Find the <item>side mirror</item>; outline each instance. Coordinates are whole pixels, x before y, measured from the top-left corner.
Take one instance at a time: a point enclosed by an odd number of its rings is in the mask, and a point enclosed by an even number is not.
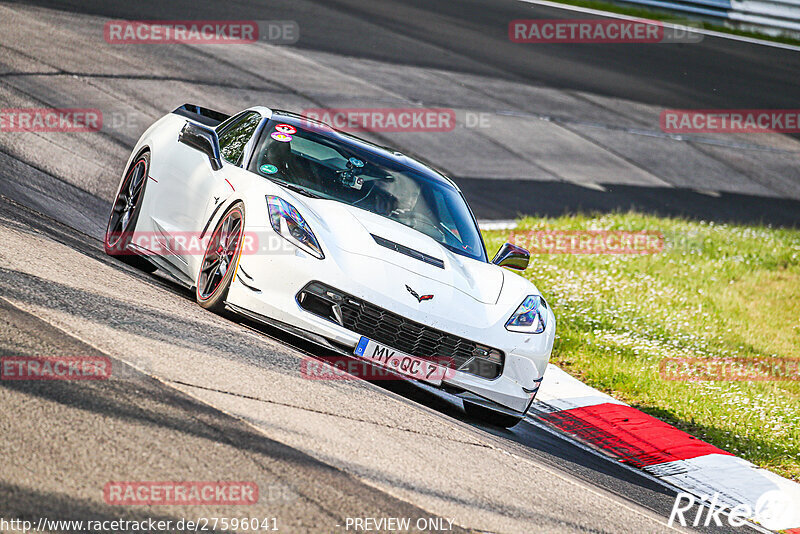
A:
[[[213,170],[219,170],[223,167],[220,154],[219,141],[215,131],[212,129],[196,123],[187,122],[179,134],[178,141],[203,153],[207,156]]]
[[[504,243],[495,256],[492,261],[493,264],[519,270],[525,270],[528,266],[530,258],[530,252],[520,247],[510,243]]]

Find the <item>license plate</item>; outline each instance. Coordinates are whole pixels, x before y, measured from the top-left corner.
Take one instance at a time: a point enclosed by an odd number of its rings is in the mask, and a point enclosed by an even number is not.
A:
[[[435,385],[441,385],[443,379],[453,375],[452,369],[432,363],[426,360],[406,354],[397,350],[362,336],[355,350],[355,355],[368,361],[389,369],[400,374]]]

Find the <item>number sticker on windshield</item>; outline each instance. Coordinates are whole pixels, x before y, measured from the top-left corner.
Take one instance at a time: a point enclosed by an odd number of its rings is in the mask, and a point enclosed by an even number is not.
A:
[[[266,174],[274,174],[278,172],[278,168],[276,166],[269,164],[265,164],[260,167],[261,172],[262,172]]]
[[[273,139],[280,142],[289,142],[293,139],[291,135],[286,134],[279,132],[273,132],[271,135],[272,139]]]
[[[295,134],[297,130],[292,126],[288,124],[279,124],[275,126],[275,130],[278,132],[286,134]]]

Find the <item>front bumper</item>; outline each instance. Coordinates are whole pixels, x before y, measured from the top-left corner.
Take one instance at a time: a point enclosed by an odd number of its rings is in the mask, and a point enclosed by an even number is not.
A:
[[[348,261],[317,260],[298,250],[289,253],[273,256],[243,256],[228,295],[228,303],[233,311],[284,329],[313,341],[343,351],[347,347],[351,356],[362,335],[334,321],[303,309],[296,297],[311,281],[318,280],[329,286],[368,302],[381,304],[385,308],[423,324],[431,324],[431,320],[418,310],[400,301],[388,302],[386,293],[359,281],[377,274],[380,280],[397,280],[397,266],[379,259]],[[487,378],[458,370],[443,382],[443,389],[467,397],[472,401],[505,411],[520,414],[526,411],[535,397],[552,350],[555,322],[552,316],[544,333],[535,335],[525,335],[506,331],[503,324],[516,307],[498,314],[499,321],[484,327],[469,326],[455,320],[450,324],[441,318],[436,318],[435,325],[438,330],[476,342],[485,347],[498,349],[504,353],[502,372],[494,378]],[[403,270],[401,275],[406,278],[415,276]]]

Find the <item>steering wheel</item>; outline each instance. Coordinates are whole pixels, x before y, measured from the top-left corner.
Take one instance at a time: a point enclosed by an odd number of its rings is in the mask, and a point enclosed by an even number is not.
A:
[[[420,213],[408,210],[401,213],[402,218],[409,220],[411,227],[417,229],[417,223],[421,223],[421,225],[433,228],[438,234],[441,237],[440,242],[446,242],[446,235],[430,218]],[[422,232],[435,239],[436,237],[427,232]]]

